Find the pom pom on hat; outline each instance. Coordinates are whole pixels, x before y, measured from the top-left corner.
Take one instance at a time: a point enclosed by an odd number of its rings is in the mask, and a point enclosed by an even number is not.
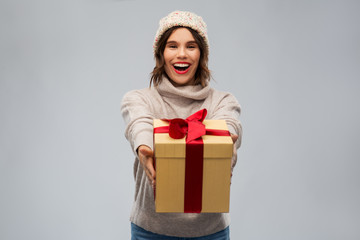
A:
[[[206,24],[201,17],[191,12],[183,11],[174,11],[165,17],[161,19],[159,23],[159,27],[155,36],[153,47],[154,52],[156,51],[158,42],[163,34],[169,29],[175,26],[179,26],[188,27],[198,32],[200,36],[202,36],[205,42],[208,49],[209,49],[209,43],[207,33],[207,28]]]

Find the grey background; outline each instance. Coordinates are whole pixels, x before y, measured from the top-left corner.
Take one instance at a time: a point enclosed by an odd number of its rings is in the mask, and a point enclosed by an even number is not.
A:
[[[202,16],[208,25],[210,44],[210,66],[214,76],[213,87],[233,93],[242,105],[243,141],[233,179],[231,194],[231,239],[257,240],[270,239],[360,239],[359,136],[360,109],[359,105],[360,43],[360,2],[347,0],[331,1],[308,0],[304,1],[257,0],[253,1],[148,1],[72,0],[52,1],[38,0],[27,1],[0,0],[0,240],[41,239],[61,240],[66,239],[129,239],[130,233],[129,215],[133,199],[134,187],[132,172],[133,157],[128,143],[124,137],[124,125],[120,112],[120,104],[123,94],[129,90],[148,86],[149,74],[153,67],[152,42],[160,18],[176,9],[193,11]]]

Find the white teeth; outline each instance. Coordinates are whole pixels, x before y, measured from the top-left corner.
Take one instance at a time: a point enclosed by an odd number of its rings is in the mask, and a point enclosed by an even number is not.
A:
[[[187,67],[191,64],[176,63],[173,65],[176,67]]]

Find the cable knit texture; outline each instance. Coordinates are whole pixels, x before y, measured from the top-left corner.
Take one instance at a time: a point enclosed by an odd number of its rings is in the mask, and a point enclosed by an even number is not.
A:
[[[209,111],[206,119],[222,119],[226,120],[230,132],[239,135],[239,140],[235,143],[236,148],[240,147],[242,131],[241,125],[239,121],[240,107],[234,96],[229,93],[218,91],[212,88],[208,85],[204,87],[198,85],[174,87],[168,79],[164,78],[158,86],[139,90],[134,90],[127,93],[123,98],[121,108],[122,114],[126,124],[125,135],[127,139],[130,143],[135,155],[134,170],[135,184],[135,197],[130,219],[135,224],[149,231],[160,234],[172,236],[185,237],[197,237],[212,234],[222,230],[230,224],[229,213],[202,213],[198,214],[180,213],[156,213],[155,208],[153,191],[151,186],[147,180],[146,175],[137,157],[136,150],[140,145],[146,145],[153,149],[153,119],[162,118],[185,118],[201,109],[205,108]],[[236,154],[234,154],[232,165],[233,168],[236,163]]]

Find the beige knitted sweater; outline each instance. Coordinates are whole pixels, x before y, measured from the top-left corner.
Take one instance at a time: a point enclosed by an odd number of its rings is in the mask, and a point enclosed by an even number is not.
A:
[[[208,85],[205,88],[200,85],[190,86],[174,87],[168,79],[164,78],[158,87],[131,91],[125,94],[123,98],[121,107],[122,115],[126,124],[125,135],[127,139],[130,143],[135,155],[134,169],[135,187],[135,197],[130,219],[135,224],[149,231],[160,234],[172,236],[185,237],[195,237],[207,235],[220,231],[227,227],[230,222],[229,214],[225,213],[202,213],[198,214],[182,213],[155,213],[153,191],[140,164],[135,150],[141,145],[146,145],[153,149],[153,119],[160,118],[185,118],[201,109],[206,108],[208,112],[206,119],[222,119],[226,120],[230,132],[239,135],[239,139],[236,143],[236,148],[240,147],[242,130],[239,120],[240,111],[240,107],[234,96],[228,93],[215,90]],[[236,163],[236,154],[234,154],[232,168]]]

